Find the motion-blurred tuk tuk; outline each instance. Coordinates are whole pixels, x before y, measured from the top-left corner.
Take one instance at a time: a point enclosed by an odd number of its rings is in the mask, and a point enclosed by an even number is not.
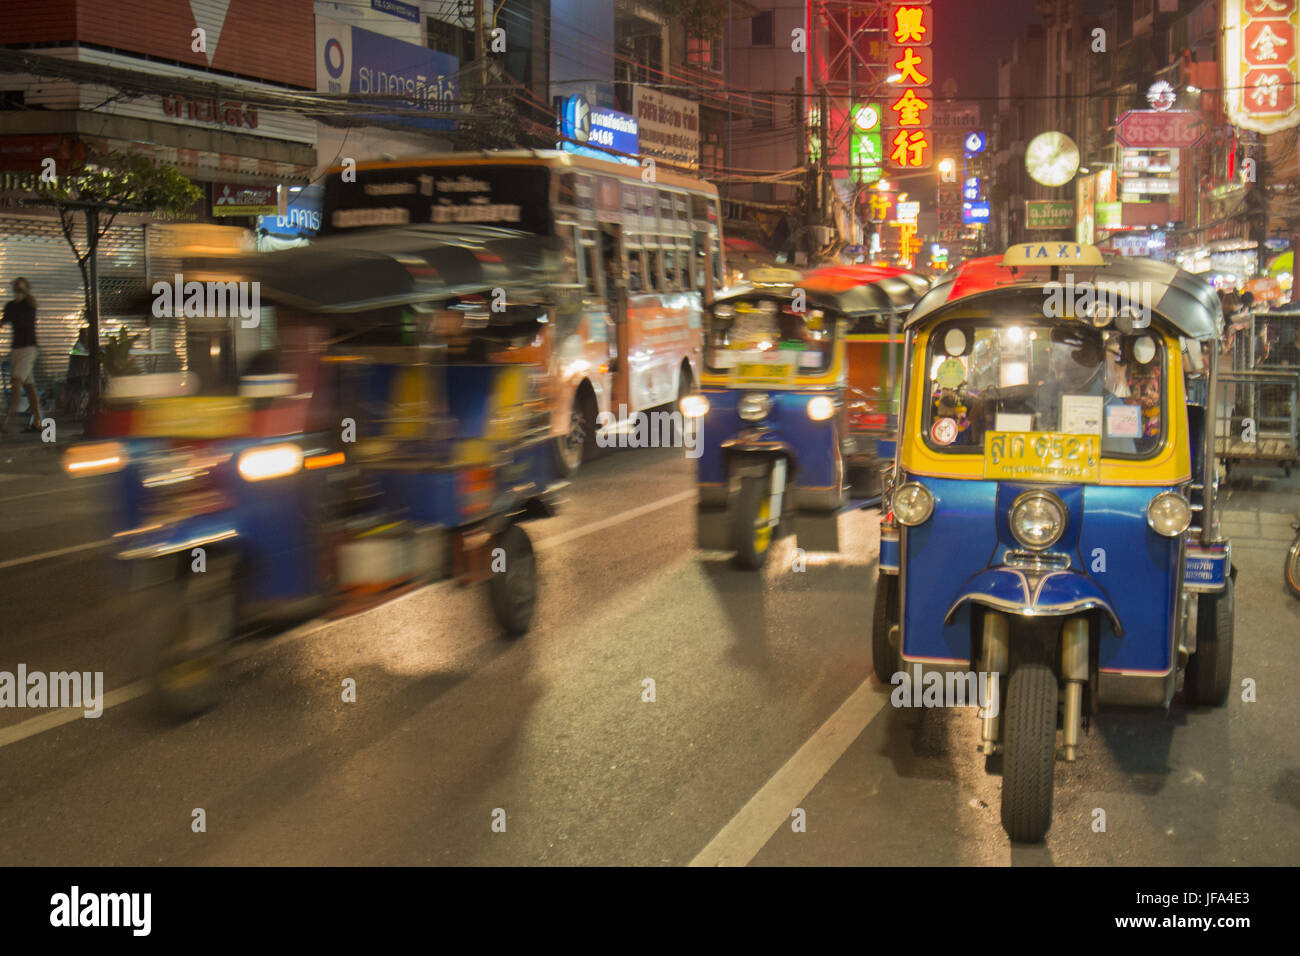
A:
[[[265,633],[317,614],[354,612],[432,580],[487,581],[492,611],[508,636],[528,631],[535,607],[536,569],[524,521],[552,514],[558,485],[549,434],[550,405],[537,390],[535,369],[549,333],[543,280],[553,261],[546,240],[498,229],[426,226],[321,241],[311,247],[198,265],[185,278],[260,283],[260,351],[228,365],[204,366],[207,380],[180,383],[188,394],[156,397],[158,376],[117,379],[99,433],[118,437],[70,449],[65,465],[72,474],[114,473],[119,523],[115,553],[136,586],[150,588],[153,686],[159,704],[174,717],[192,715],[214,704],[230,642],[255,630]]]
[[[702,452],[697,464],[699,548],[733,551],[740,565],[754,570],[764,565],[775,535],[794,533],[805,550],[839,550],[837,519],[841,510],[869,505],[879,496],[880,483],[876,441],[887,422],[850,420],[848,334],[879,336],[916,298],[907,285],[909,302],[894,299],[878,282],[847,281],[773,270],[751,275],[753,286],[718,298],[706,319],[704,370],[699,393],[682,399],[682,411],[698,430]],[[862,362],[877,366],[886,352],[879,351]]]
[[[888,684],[915,673],[914,684],[979,687],[982,752],[1003,772],[1002,826],[1014,841],[1038,842],[1051,825],[1054,761],[1076,759],[1083,726],[1104,705],[1168,707],[1180,681],[1188,704],[1222,706],[1229,694],[1233,637],[1233,577],[1229,548],[1216,518],[1213,396],[1224,317],[1212,289],[1197,277],[1149,259],[1106,259],[1092,246],[1035,241],[969,264],[925,295],[904,323],[907,355],[896,480],[882,509],[881,554],[872,632],[876,677]]]

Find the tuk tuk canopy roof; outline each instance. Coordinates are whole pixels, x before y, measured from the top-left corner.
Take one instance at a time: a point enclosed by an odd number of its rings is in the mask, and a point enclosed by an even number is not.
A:
[[[558,257],[552,240],[516,230],[482,227],[419,225],[384,229],[323,239],[309,246],[198,264],[201,270],[238,274],[239,278],[260,281],[262,297],[311,311],[350,312],[480,292],[495,288],[538,289],[556,277]]]
[[[1105,288],[1126,287],[1136,290],[1144,304],[1149,304],[1153,319],[1162,321],[1184,336],[1197,340],[1222,338],[1223,314],[1217,295],[1211,286],[1199,277],[1165,263],[1138,257],[1104,256],[1102,266],[1059,266],[1055,277],[1044,267],[1004,267],[1002,256],[989,256],[968,261],[955,274],[945,277],[923,297],[907,318],[904,328],[911,328],[931,321],[960,301],[978,299],[981,306],[988,307],[996,300],[1023,300],[1026,294],[1040,292],[1047,283],[1054,281],[1064,284],[1068,293],[1070,282],[1077,289],[1085,282]]]
[[[779,284],[740,289],[718,298],[719,303],[734,299],[764,297],[791,298],[796,287],[804,289],[813,305],[838,311],[848,316],[897,313],[905,313],[913,307],[929,284],[923,277],[887,267],[859,266],[834,266],[810,271],[801,276],[786,269]]]

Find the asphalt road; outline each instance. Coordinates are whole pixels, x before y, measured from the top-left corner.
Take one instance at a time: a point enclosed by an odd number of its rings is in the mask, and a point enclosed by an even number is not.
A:
[[[533,631],[513,643],[495,633],[483,589],[435,585],[353,618],[310,623],[278,637],[244,644],[218,709],[183,726],[160,725],[143,696],[135,610],[93,544],[104,539],[102,486],[53,474],[51,455],[11,455],[0,446],[0,670],[103,670],[109,706],[98,720],[73,712],[0,708],[0,864],[1228,864],[1293,864],[1300,836],[1300,723],[1294,701],[1300,663],[1300,604],[1282,591],[1281,559],[1300,500],[1300,481],[1242,477],[1229,492],[1225,522],[1238,564],[1236,678],[1256,680],[1256,703],[1233,697],[1226,709],[1106,715],[1090,730],[1076,765],[1058,765],[1055,824],[1043,847],[1011,847],[998,824],[1000,778],[985,774],[973,711],[898,711],[871,677],[869,630],[877,548],[876,512],[842,518],[843,554],[811,556],[806,571],[793,571],[786,542],[761,576],[735,570],[722,556],[693,550],[692,464],[671,450],[619,451],[584,469],[561,516],[531,525],[544,587]],[[356,703],[341,699],[344,679],[356,680]],[[1106,832],[1092,830],[1095,809],[1106,810]],[[206,831],[192,829],[196,808],[204,811]]]

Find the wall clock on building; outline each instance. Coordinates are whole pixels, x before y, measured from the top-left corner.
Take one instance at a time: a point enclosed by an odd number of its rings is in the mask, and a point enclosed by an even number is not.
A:
[[[1026,168],[1031,178],[1041,184],[1048,186],[1062,186],[1073,178],[1079,168],[1079,154],[1077,146],[1069,136],[1057,130],[1036,135],[1028,144],[1025,155]]]

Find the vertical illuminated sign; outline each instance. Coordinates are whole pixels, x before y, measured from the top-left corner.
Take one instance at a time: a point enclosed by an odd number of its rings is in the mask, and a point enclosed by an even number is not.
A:
[[[932,50],[934,15],[930,0],[916,0],[916,2],[894,4],[889,8],[887,61],[892,76],[896,77],[892,85],[895,91],[885,110],[886,133],[883,147],[891,169],[928,169],[933,161],[933,142],[930,130],[933,102],[930,90],[934,69]]]
[[[1296,85],[1300,70],[1300,0],[1222,0],[1223,58],[1225,81],[1225,104],[1230,124],[1260,133],[1277,132],[1300,124],[1300,109],[1297,102]]]

